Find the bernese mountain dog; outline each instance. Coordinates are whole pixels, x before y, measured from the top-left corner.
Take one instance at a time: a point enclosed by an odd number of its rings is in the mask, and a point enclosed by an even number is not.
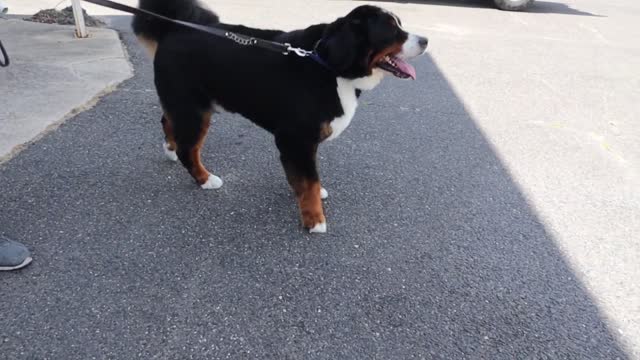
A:
[[[221,108],[227,111],[240,114],[273,134],[287,178],[296,196],[304,227],[315,233],[326,233],[327,225],[321,202],[329,195],[321,185],[317,169],[316,153],[319,143],[337,138],[347,127],[355,114],[360,91],[373,89],[386,74],[405,79],[415,79],[416,71],[406,60],[425,53],[428,42],[427,38],[405,32],[397,15],[378,7],[367,5],[360,6],[332,23],[312,25],[304,29],[287,32],[274,30],[264,30],[222,23],[216,14],[204,8],[195,0],[140,0],[140,8],[175,19],[218,28],[247,36],[289,44],[298,48],[314,50],[320,60],[275,52],[252,46],[242,46],[230,40],[148,16],[136,15],[132,24],[134,32],[153,57],[155,83],[164,114],[161,120],[165,135],[164,151],[171,160],[181,162],[202,189],[216,189],[222,187],[222,180],[207,170],[201,162],[200,152],[214,111]]]

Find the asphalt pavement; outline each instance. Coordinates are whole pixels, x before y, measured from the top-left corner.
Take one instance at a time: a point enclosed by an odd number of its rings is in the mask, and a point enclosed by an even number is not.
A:
[[[136,73],[91,109],[76,116],[0,167],[0,231],[31,246],[35,262],[23,271],[0,274],[0,354],[9,359],[157,358],[162,359],[273,358],[279,359],[546,358],[633,359],[633,342],[620,333],[619,320],[626,316],[618,312],[604,313],[599,293],[572,258],[568,230],[547,220],[534,185],[520,181],[524,171],[513,165],[518,149],[489,123],[479,103],[496,92],[465,96],[480,81],[446,60],[463,53],[463,28],[440,28],[440,40],[451,46],[437,57],[426,56],[415,62],[419,80],[412,82],[390,79],[363,97],[352,125],[335,141],[320,147],[321,177],[330,195],[325,204],[329,233],[311,236],[300,228],[295,203],[282,172],[271,136],[237,115],[216,114],[204,152],[204,163],[226,182],[219,191],[201,191],[180,166],[166,161],[162,152],[161,113],[153,86],[150,62],[128,29],[128,17],[117,17],[110,23],[120,32]],[[495,52],[480,55],[467,49],[466,64],[487,61]],[[533,170],[552,160],[543,157],[526,159]],[[525,146],[536,130],[530,130],[519,142]],[[633,293],[632,271],[626,287],[613,282]],[[492,9],[460,8],[489,14]],[[547,139],[534,152],[542,155]],[[581,203],[564,203],[558,206],[581,207]],[[636,309],[629,307],[629,318],[634,318]],[[523,117],[538,110],[534,105]],[[517,74],[505,65],[505,73]],[[465,75],[466,88],[458,79]],[[440,6],[421,8],[427,12]]]

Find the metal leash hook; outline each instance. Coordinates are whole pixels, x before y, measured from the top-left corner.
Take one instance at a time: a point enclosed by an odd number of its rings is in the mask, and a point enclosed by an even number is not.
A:
[[[288,43],[284,44],[287,45],[287,51],[283,54],[288,55],[290,51],[301,57],[305,57],[310,56],[313,52],[299,48],[295,48],[291,46],[292,45]]]
[[[1,41],[0,42],[0,51],[2,54],[4,60],[2,61],[0,61],[0,67],[5,67],[9,66],[10,62],[8,55]]]

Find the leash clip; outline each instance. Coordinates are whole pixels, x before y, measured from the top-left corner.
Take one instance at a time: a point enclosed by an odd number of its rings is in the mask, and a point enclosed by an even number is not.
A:
[[[295,53],[297,56],[302,57],[307,57],[311,55],[312,51],[305,50],[300,48],[295,48],[293,47],[288,43],[283,44],[287,46],[287,50],[282,54],[287,55],[291,52]]]
[[[303,58],[307,57],[313,60],[322,66],[330,71],[333,71],[332,67],[324,60],[319,56],[315,50],[311,51],[299,48],[294,48],[288,43],[282,44],[287,47],[283,54],[288,56],[290,52],[294,53],[298,56]]]

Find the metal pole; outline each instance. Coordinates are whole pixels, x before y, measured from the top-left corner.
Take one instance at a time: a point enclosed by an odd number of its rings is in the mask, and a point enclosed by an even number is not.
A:
[[[88,37],[88,35],[85,24],[84,19],[83,12],[80,0],[72,0],[72,7],[75,21],[76,29],[76,36],[80,38],[84,38]]]

